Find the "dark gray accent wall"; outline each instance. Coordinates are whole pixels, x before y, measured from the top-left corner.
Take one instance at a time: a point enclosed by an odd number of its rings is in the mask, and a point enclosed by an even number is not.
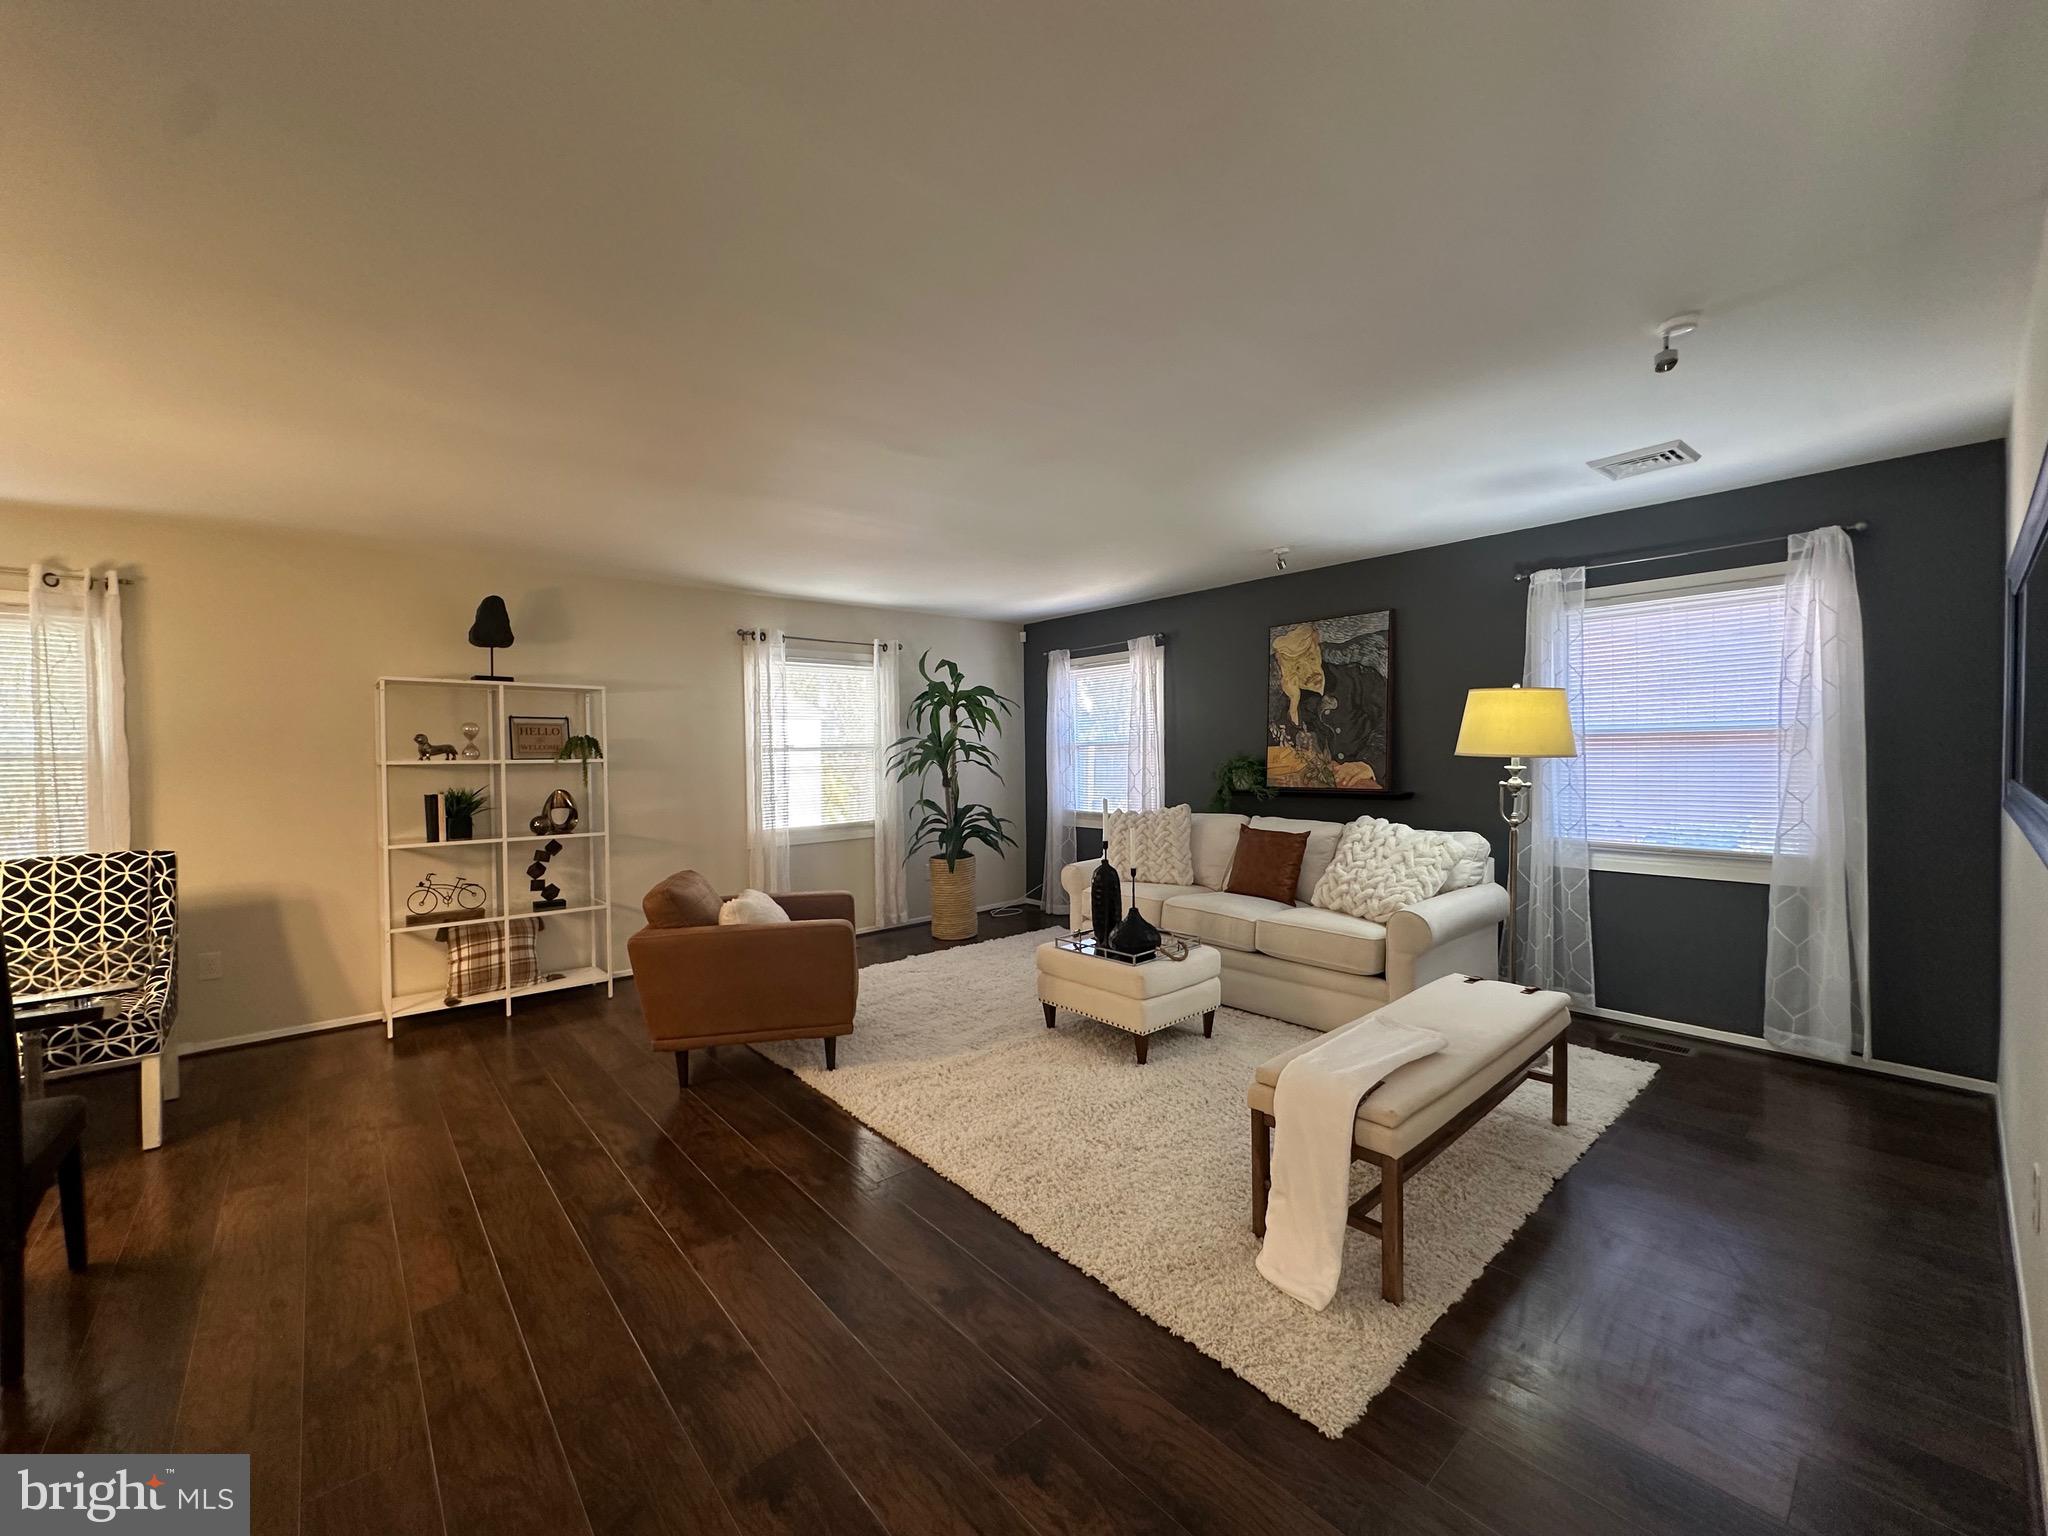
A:
[[[1874,1053],[1890,1061],[1989,1079],[1997,1066],[1999,824],[2005,461],[2002,442],[1987,442],[1671,503],[1260,580],[1029,625],[1026,640],[1028,854],[1035,883],[1043,862],[1045,654],[1054,647],[1081,649],[1156,630],[1167,635],[1166,800],[1205,806],[1219,760],[1263,749],[1266,633],[1273,624],[1386,607],[1395,610],[1393,775],[1408,800],[1287,793],[1265,807],[1271,814],[1347,819],[1370,812],[1424,827],[1476,829],[1505,846],[1494,796],[1500,765],[1452,755],[1467,687],[1510,683],[1520,677],[1525,591],[1514,572],[1664,546],[1755,539],[1758,547],[1592,574],[1595,584],[1782,559],[1784,535],[1828,524],[1871,523],[1855,549],[1865,625],[1869,769],[1871,952]],[[1603,1007],[1760,1035],[1768,889],[1761,885],[1601,873],[1594,877],[1596,966]]]

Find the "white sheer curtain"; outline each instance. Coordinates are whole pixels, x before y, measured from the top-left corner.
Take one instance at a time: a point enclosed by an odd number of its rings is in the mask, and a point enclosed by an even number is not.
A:
[[[1074,689],[1070,651],[1056,648],[1047,654],[1046,737],[1046,804],[1042,910],[1049,914],[1066,913],[1069,902],[1060,878],[1061,871],[1078,856],[1073,805],[1077,782]]]
[[[34,765],[34,818],[37,846],[50,852],[63,851],[67,799],[75,803],[78,763],[83,759],[86,851],[116,851],[131,846],[129,766],[126,736],[120,583],[113,569],[81,576],[49,570],[39,563],[31,568],[29,586],[29,688]]]
[[[1789,538],[1778,709],[1779,811],[1772,863],[1764,1025],[1766,1038],[1779,1047],[1836,1061],[1869,1053],[1864,694],[1862,628],[1850,540],[1838,526]]]
[[[783,631],[749,632],[744,640],[745,658],[744,688],[746,729],[749,886],[771,893],[789,890],[789,792],[787,780],[788,711],[787,654]]]
[[[1131,669],[1127,808],[1131,810],[1155,810],[1164,806],[1164,650],[1154,636],[1148,634],[1127,641]]]
[[[898,651],[893,641],[873,641],[876,734],[874,804],[875,923],[884,928],[908,921],[905,869],[903,787],[887,769],[891,745],[903,732],[898,690]]]
[[[1533,784],[1530,818],[1522,830],[1518,877],[1518,953],[1514,958],[1517,979],[1527,984],[1564,991],[1580,1006],[1593,1007],[1595,986],[1590,897],[1590,852],[1587,834],[1585,759],[1537,758],[1529,771]],[[1576,741],[1584,743],[1583,648],[1585,568],[1540,570],[1530,577],[1526,625],[1524,686],[1564,688]]]

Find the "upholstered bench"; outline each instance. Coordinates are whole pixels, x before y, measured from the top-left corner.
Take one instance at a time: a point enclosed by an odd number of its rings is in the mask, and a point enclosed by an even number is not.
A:
[[[1428,1025],[1446,1036],[1444,1050],[1396,1068],[1361,1100],[1355,1123],[1352,1159],[1377,1165],[1380,1183],[1352,1206],[1347,1223],[1381,1240],[1381,1295],[1396,1304],[1403,1296],[1403,1187],[1405,1182],[1529,1079],[1551,1084],[1553,1121],[1567,1124],[1569,999],[1562,993],[1515,987],[1512,992],[1554,999],[1556,1005],[1535,1026],[1505,1020],[1489,1005],[1489,995],[1510,990],[1506,983],[1453,976],[1438,979],[1423,990],[1470,989]],[[1327,1035],[1306,1040],[1258,1066],[1248,1092],[1252,1124],[1252,1228],[1262,1238],[1265,1232],[1276,1091],[1282,1069],[1297,1056],[1331,1038]],[[1538,1065],[1547,1052],[1551,1060],[1547,1072]]]
[[[1159,957],[1139,965],[1078,953],[1048,941],[1037,949],[1038,994],[1048,1028],[1054,1028],[1061,1006],[1135,1036],[1136,1064],[1146,1064],[1149,1036],[1200,1014],[1205,1038],[1212,1034],[1215,1012],[1221,1003],[1220,958],[1212,947],[1195,944],[1181,960]]]

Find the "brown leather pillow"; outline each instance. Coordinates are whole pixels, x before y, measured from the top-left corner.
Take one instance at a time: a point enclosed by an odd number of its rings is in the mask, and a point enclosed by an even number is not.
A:
[[[1310,833],[1289,833],[1245,827],[1241,828],[1225,891],[1294,905],[1297,884]]]
[[[643,912],[650,926],[661,928],[717,925],[723,898],[696,870],[686,870],[671,876],[648,891],[643,899]]]

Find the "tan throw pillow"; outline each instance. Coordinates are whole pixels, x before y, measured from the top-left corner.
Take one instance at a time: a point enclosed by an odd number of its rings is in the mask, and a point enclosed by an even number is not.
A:
[[[1191,808],[1185,804],[1141,812],[1110,812],[1104,823],[1111,865],[1126,879],[1135,867],[1138,882],[1186,886],[1194,884]]]
[[[1374,817],[1362,817],[1345,828],[1332,861],[1316,885],[1313,902],[1316,907],[1381,923],[1398,911],[1436,894],[1459,859],[1459,851],[1441,832],[1421,831]]]
[[[720,925],[787,923],[791,920],[787,912],[769,894],[750,888],[742,891],[722,904],[717,918]]]
[[[1258,897],[1292,906],[1295,900],[1296,884],[1311,834],[1263,830],[1248,826],[1240,831],[1236,851],[1225,890],[1231,893]]]
[[[718,922],[721,903],[716,889],[695,870],[686,870],[670,876],[649,890],[643,899],[643,911],[649,925],[658,928],[714,925]]]

